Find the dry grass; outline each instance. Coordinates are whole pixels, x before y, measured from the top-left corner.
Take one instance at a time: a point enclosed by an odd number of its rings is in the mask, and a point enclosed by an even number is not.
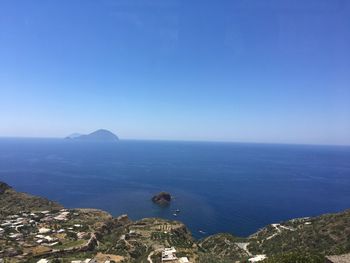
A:
[[[122,256],[112,254],[108,254],[98,253],[95,257],[94,259],[98,261],[98,263],[102,263],[108,260],[112,260],[116,262],[120,262],[125,258]]]

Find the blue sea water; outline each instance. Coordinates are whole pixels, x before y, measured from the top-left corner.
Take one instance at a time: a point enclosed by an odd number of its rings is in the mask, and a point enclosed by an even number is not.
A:
[[[133,219],[139,219],[145,217],[161,217],[183,221],[197,238],[201,237],[199,230],[205,231],[207,235],[219,232],[229,232],[239,236],[247,236],[267,224],[297,217],[312,216],[330,212],[335,212],[350,208],[350,147],[340,146],[322,146],[197,142],[137,141],[122,140],[118,143],[93,143],[56,139],[4,139],[0,140],[0,180],[8,183],[18,190],[46,197],[59,202],[68,208],[81,207],[100,208],[114,215],[127,214]],[[169,191],[176,198],[168,208],[160,208],[150,201],[152,195],[162,190]],[[177,217],[172,216],[175,209],[182,210]]]

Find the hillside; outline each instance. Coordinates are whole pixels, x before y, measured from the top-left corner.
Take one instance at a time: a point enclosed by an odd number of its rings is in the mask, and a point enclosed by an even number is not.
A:
[[[55,202],[49,200],[45,198],[39,197],[24,193],[17,192],[4,182],[0,182],[0,218],[10,214],[16,213],[20,211],[25,211],[40,210],[38,211],[49,210],[62,209],[63,207],[59,204]]]
[[[329,254],[340,254],[350,251],[350,210],[333,214],[327,214],[316,217],[295,219],[277,224],[273,224],[265,227],[253,235],[249,238],[250,244],[247,248],[253,253],[270,255],[283,252],[304,251],[312,253]]]
[[[162,252],[166,248],[174,247],[177,257],[185,257],[193,263],[220,263],[245,262],[252,257],[262,259],[267,256],[263,262],[270,263],[282,263],[307,262],[324,263],[324,255],[336,255],[350,252],[350,210],[334,214],[327,214],[312,218],[295,219],[277,224],[268,225],[249,237],[245,238],[236,237],[227,233],[222,233],[210,236],[200,240],[195,240],[185,225],[181,222],[156,218],[145,218],[134,222],[125,215],[114,218],[106,212],[94,209],[64,209],[58,204],[43,198],[17,192],[5,183],[0,183],[0,206],[1,210],[0,225],[0,258],[4,258],[8,262],[35,262],[43,258],[56,262],[70,262],[77,259],[94,258],[99,262],[103,262],[108,259],[112,259],[116,262],[145,262],[160,263]],[[172,262],[181,262],[177,260]]]
[[[245,240],[241,238],[234,237],[233,235],[226,233],[221,233],[214,235],[210,236],[200,241],[199,240],[199,245],[202,250],[205,254],[208,259],[208,257],[218,260],[223,259],[233,261],[238,261],[243,259],[247,259],[251,256],[247,251],[243,249]]]

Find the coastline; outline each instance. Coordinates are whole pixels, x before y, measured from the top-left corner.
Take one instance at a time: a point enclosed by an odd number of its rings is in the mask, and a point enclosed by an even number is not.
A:
[[[56,203],[43,198],[17,192],[7,185],[2,183],[0,195],[0,205],[3,211],[0,215],[1,224],[0,231],[0,245],[2,239],[7,242],[4,250],[0,251],[5,256],[15,257],[20,261],[24,259],[30,259],[34,260],[40,258],[65,257],[70,258],[79,255],[89,256],[98,254],[100,258],[109,255],[127,262],[144,257],[152,261],[160,256],[160,252],[167,247],[176,247],[177,253],[183,254],[194,262],[202,262],[203,258],[211,257],[216,263],[226,259],[245,262],[249,259],[260,261],[281,253],[281,251],[292,252],[302,249],[308,253],[319,255],[335,254],[334,251],[345,252],[350,252],[350,247],[345,238],[350,229],[350,210],[345,211],[334,214],[327,214],[316,217],[297,218],[283,222],[269,224],[248,237],[237,237],[227,233],[218,233],[198,240],[193,237],[189,229],[180,221],[157,218],[145,218],[135,221],[130,220],[127,215],[115,217],[105,211],[98,209],[66,209]],[[337,239],[322,245],[315,250],[312,244],[321,238],[324,233],[328,233],[334,238],[336,234]],[[3,200],[8,200],[9,197],[17,201],[9,208]],[[335,232],[340,227],[344,228],[343,232]],[[4,206],[11,210],[3,210]],[[283,243],[284,249],[280,248]]]

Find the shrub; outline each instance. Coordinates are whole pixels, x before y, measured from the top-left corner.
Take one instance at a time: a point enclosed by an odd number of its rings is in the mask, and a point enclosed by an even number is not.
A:
[[[324,256],[305,253],[303,253],[293,252],[293,253],[282,254],[271,257],[263,261],[263,263],[324,263],[326,258],[322,257]]]

